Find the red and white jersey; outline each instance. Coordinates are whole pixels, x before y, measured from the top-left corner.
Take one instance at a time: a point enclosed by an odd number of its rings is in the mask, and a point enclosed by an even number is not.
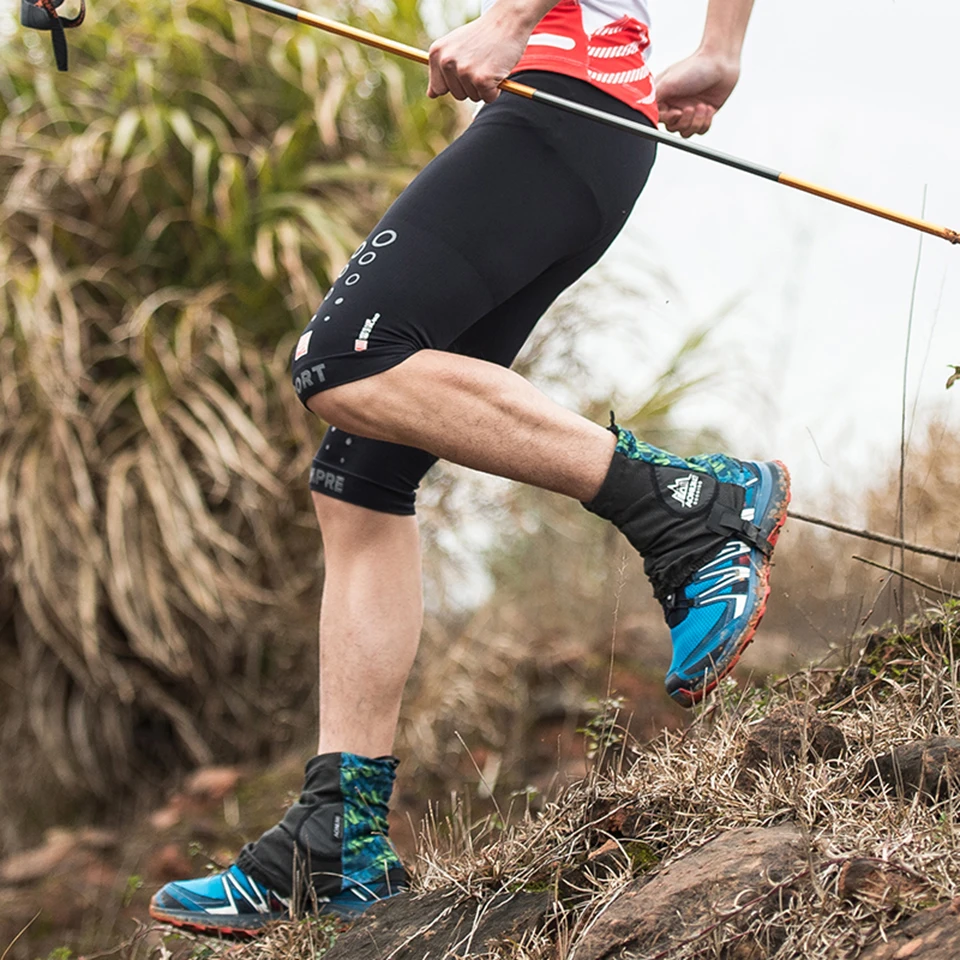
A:
[[[533,31],[524,54],[515,70],[543,70],[571,76],[588,82],[640,111],[656,123],[658,114],[653,78],[646,63],[650,47],[648,6],[646,0],[562,0],[546,14]],[[483,11],[493,5],[494,0],[483,0]]]

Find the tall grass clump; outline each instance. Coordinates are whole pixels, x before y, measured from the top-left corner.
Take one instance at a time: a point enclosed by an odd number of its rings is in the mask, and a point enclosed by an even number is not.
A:
[[[56,74],[45,36],[20,30],[0,52],[0,845],[21,845],[44,823],[97,805],[110,808],[186,765],[257,755],[310,725],[319,553],[303,480],[316,432],[294,399],[285,374],[291,344],[349,254],[415,169],[445,143],[458,120],[450,107],[425,102],[419,72],[294,25],[220,0],[176,0],[162,4],[100,0],[71,39],[71,73]],[[373,12],[343,4],[337,14],[413,42],[423,42],[423,29],[413,0],[398,0]]]

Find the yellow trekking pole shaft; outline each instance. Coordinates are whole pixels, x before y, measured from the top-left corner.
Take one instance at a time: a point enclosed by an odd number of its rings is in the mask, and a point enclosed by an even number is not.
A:
[[[574,114],[586,117],[644,138],[793,188],[944,239],[954,244],[960,244],[960,232],[870,203],[797,178],[783,172],[748,161],[667,133],[646,125],[551,94],[507,78],[498,85],[502,90],[532,100],[550,105]],[[430,63],[426,51],[347,25],[314,14],[274,0],[238,0],[244,4],[425,65]]]

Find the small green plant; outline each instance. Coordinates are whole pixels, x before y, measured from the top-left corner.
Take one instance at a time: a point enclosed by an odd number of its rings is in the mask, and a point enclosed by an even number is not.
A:
[[[632,874],[636,875],[644,873],[658,865],[660,861],[659,857],[650,845],[640,840],[629,840],[622,843],[622,847],[630,862]]]
[[[600,757],[610,749],[623,743],[625,732],[618,722],[620,712],[623,708],[625,701],[622,696],[611,696],[597,701],[593,714],[584,727],[577,729],[585,738],[585,754],[588,760],[594,760]]]
[[[143,887],[144,883],[143,878],[137,874],[132,874],[127,877],[122,898],[123,907],[129,906],[137,892]],[[61,958],[61,960],[67,960],[67,958]]]

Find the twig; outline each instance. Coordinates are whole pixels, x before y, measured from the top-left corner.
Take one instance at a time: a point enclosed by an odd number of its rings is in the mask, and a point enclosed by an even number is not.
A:
[[[131,949],[139,942],[152,932],[159,931],[169,932],[170,928],[162,924],[145,925],[137,921],[137,928],[131,936],[117,945],[95,953],[84,954],[77,960],[99,960],[129,951],[131,956],[135,955]],[[196,935],[184,930],[178,930],[176,935],[196,939]]]
[[[481,785],[487,792],[493,804],[496,813],[499,818],[501,823],[506,823],[501,809],[494,794],[492,785],[488,783],[481,769],[477,763],[471,751],[459,731],[454,731],[457,738],[466,752],[478,775]]]
[[[0,960],[5,960],[11,950],[16,943],[36,920],[40,915],[43,910],[39,910],[32,918],[17,934],[4,950],[0,956]]]
[[[835,522],[811,516],[791,509],[787,515],[793,519],[820,526],[860,538],[896,547],[902,546],[905,550],[919,554],[931,556],[953,562],[960,562],[960,552],[951,552],[938,548],[921,545],[864,529],[860,529]]]
[[[898,485],[898,508],[897,512],[898,532],[901,542],[899,546],[899,573],[901,577],[901,592],[903,580],[908,579],[905,574],[905,496],[906,461],[907,457],[907,432],[906,428],[907,410],[907,394],[909,363],[917,291],[922,259],[923,239],[922,234],[918,246],[912,286],[903,362],[900,449]],[[902,601],[900,606],[899,627],[903,630],[904,609]],[[927,185],[924,184],[922,211],[926,211]]]
[[[929,590],[951,599],[960,599],[960,595],[928,583],[916,577],[878,562],[866,558],[858,555],[853,555],[852,559],[856,560],[896,575],[903,579]]]

